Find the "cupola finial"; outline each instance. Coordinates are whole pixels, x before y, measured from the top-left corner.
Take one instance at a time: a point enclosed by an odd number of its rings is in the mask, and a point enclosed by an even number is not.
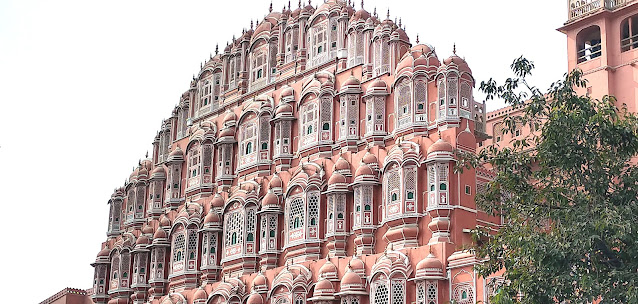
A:
[[[388,7],[387,14],[387,20],[391,19],[390,18],[390,10]]]
[[[416,39],[416,43],[419,44],[419,34],[417,34]]]
[[[216,55],[219,53],[219,45],[217,42],[215,51]]]
[[[364,7],[364,0],[361,0],[361,8],[363,11]]]
[[[251,18],[251,24],[250,27],[252,31],[254,27],[254,22]]]
[[[288,3],[288,10],[291,10],[291,1],[289,0]]]
[[[272,0],[271,1],[269,9],[269,12],[272,12],[273,10],[273,5]]]
[[[454,43],[453,48],[453,54],[456,55],[456,43]]]

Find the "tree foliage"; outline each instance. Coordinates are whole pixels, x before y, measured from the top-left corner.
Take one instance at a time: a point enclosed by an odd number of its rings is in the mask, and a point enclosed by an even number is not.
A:
[[[496,235],[479,228],[475,231],[477,255],[489,258],[478,270],[484,276],[506,269],[506,282],[491,303],[553,303],[565,301],[569,303],[586,303],[597,301],[604,303],[638,303],[638,168],[636,164],[638,149],[638,119],[635,113],[629,113],[625,107],[617,108],[615,98],[607,96],[599,100],[577,94],[576,88],[584,88],[586,84],[581,71],[576,70],[566,75],[563,80],[553,83],[546,94],[526,81],[534,68],[534,64],[521,56],[511,66],[515,76],[500,85],[493,80],[481,83],[481,90],[486,93],[488,99],[500,98],[509,105],[520,108],[523,115],[507,117],[504,122],[504,133],[511,133],[522,126],[531,126],[537,132],[512,140],[510,149],[494,145],[486,147],[477,155],[463,155],[460,167],[486,165],[494,168],[495,178],[477,198],[479,207],[495,215],[502,215],[506,221]]]

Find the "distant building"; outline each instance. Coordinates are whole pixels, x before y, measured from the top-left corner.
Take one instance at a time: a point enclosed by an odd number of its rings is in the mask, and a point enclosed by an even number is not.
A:
[[[626,103],[628,111],[638,114],[638,1],[632,0],[569,0],[568,21],[558,30],[567,35],[567,45],[568,71],[578,68],[584,72],[584,78],[589,81],[587,87],[578,91],[579,94],[587,94],[593,98],[599,99],[606,95],[611,95],[617,98],[619,107]],[[496,141],[502,146],[507,146],[512,138],[528,134],[533,131],[532,126],[521,126],[519,134],[503,134],[503,118],[509,115],[521,115],[520,110],[509,107],[487,113],[487,133],[492,137],[483,144],[488,145]]]
[[[66,288],[61,291],[39,303],[42,304],[92,304],[91,295],[92,289],[87,291],[80,289],[70,288]]]

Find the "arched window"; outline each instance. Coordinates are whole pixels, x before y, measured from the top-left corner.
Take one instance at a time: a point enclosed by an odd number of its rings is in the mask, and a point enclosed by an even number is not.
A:
[[[621,51],[624,52],[631,50],[629,49],[634,49],[638,48],[638,14],[628,18],[621,22]]]
[[[389,41],[389,37],[385,36],[386,37],[381,37],[375,38],[373,46],[374,46],[373,61],[374,66],[374,70],[373,77],[375,77],[389,72],[390,70],[389,64],[390,62]]]
[[[296,60],[298,47],[299,32],[298,28],[291,28],[286,31],[285,38],[285,63],[289,63]]]
[[[427,116],[426,108],[427,100],[427,88],[426,84],[424,80],[418,79],[420,80],[415,81],[414,86],[414,104],[416,105],[415,118],[416,122],[422,122],[426,123],[428,121]]]
[[[201,181],[200,177],[201,171],[201,154],[200,143],[196,142],[190,145],[188,152],[188,183],[187,187],[189,188],[194,187],[200,185]]]
[[[412,111],[411,92],[410,81],[406,78],[402,79],[397,86],[395,95],[396,101],[396,108],[395,112],[397,113],[397,125],[399,128],[404,127],[412,123]]]
[[[384,208],[384,216],[387,217],[398,216],[401,212],[401,199],[400,195],[401,191],[400,176],[398,165],[395,164],[387,170],[384,174],[384,181],[383,185],[385,186],[386,200]]]
[[[305,211],[303,199],[299,197],[294,199],[293,199],[290,205],[289,215],[290,219],[289,225],[289,229],[297,229],[302,227],[303,225]]]
[[[389,299],[390,301],[390,296],[387,284],[384,282],[379,281],[373,284],[373,299],[372,304],[390,304]]]
[[[213,89],[212,88],[212,81],[209,79],[207,79],[201,82],[200,81],[199,94],[200,100],[199,107],[202,108],[209,106],[212,102]]]
[[[186,237],[185,232],[183,227],[178,227],[175,231],[173,235],[173,240],[171,249],[173,250],[172,259],[172,272],[175,273],[180,272],[184,270],[184,257],[186,249]]]
[[[257,162],[257,152],[255,148],[257,145],[258,136],[257,127],[257,120],[254,114],[250,114],[241,124],[239,128],[239,142],[241,154],[239,160],[239,167],[243,167]]]
[[[593,59],[600,57],[602,54],[602,44],[600,27],[594,25],[580,31],[577,35],[576,41],[577,45],[577,62],[580,63]]]
[[[259,46],[257,46],[251,55],[251,63],[250,61],[251,69],[251,90],[259,89],[260,88],[267,84],[266,73],[268,69],[268,44],[261,42]]]
[[[301,107],[300,116],[301,114],[302,131],[300,143],[300,148],[305,147],[318,142],[319,138],[317,130],[319,122],[319,112],[318,101],[315,99],[310,99]]]

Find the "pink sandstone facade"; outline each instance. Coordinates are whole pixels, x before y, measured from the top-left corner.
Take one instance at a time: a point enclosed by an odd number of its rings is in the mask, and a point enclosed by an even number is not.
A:
[[[475,81],[468,63],[455,54],[441,61],[432,46],[411,42],[398,20],[353,7],[348,1],[330,0],[317,6],[299,4],[268,15],[204,63],[168,119],[164,121],[154,141],[153,156],[140,162],[123,187],[116,189],[108,202],[110,209],[107,237],[94,263],[95,273],[92,299],[95,303],[232,304],[429,304],[489,302],[491,282],[503,279],[498,276],[482,278],[472,268],[481,260],[464,249],[472,243],[469,230],[479,225],[497,230],[502,219],[490,217],[476,208],[474,197],[490,179],[489,170],[454,171],[455,149],[472,153],[497,138],[495,127],[499,119],[516,111],[485,113],[485,105],[473,99]],[[568,36],[570,68],[583,67],[592,83],[591,95],[612,93],[636,105],[637,18],[629,18],[638,11],[634,1],[577,1],[570,5],[570,19],[562,29]],[[590,31],[593,23],[600,27],[600,40]],[[625,42],[626,17],[629,22],[629,46]]]
[[[578,68],[584,72],[584,78],[588,80],[587,88],[580,90],[579,94],[588,94],[594,98],[599,99],[606,95],[611,95],[617,98],[619,107],[626,103],[628,111],[638,113],[638,1],[632,0],[569,0],[568,5],[568,21],[558,30],[567,35],[567,45],[568,71]],[[519,136],[523,136],[533,131],[529,126],[521,126],[519,134],[503,134],[502,119],[508,115],[520,115],[520,110],[509,107],[487,113],[487,133],[491,137],[483,144],[488,145],[496,142],[503,146],[508,146],[510,141]]]

